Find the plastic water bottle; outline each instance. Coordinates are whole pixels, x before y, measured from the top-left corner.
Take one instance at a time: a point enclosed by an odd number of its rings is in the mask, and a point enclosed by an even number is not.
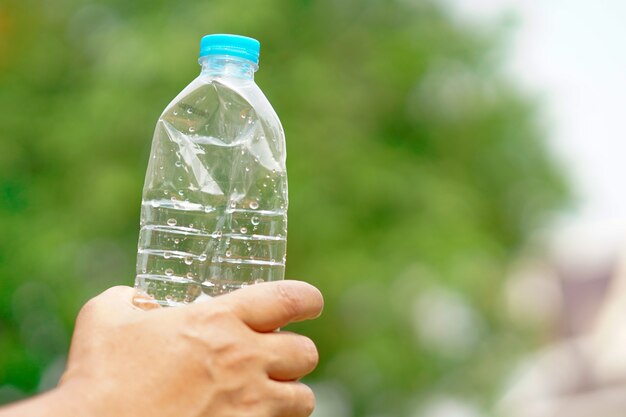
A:
[[[166,306],[190,303],[203,297],[218,295],[250,284],[283,279],[286,255],[287,209],[287,179],[285,163],[286,158],[284,132],[275,111],[254,81],[254,74],[258,68],[260,44],[257,40],[237,35],[207,35],[201,39],[200,54],[201,74],[166,107],[156,125],[143,193],[136,271],[136,288],[147,300]]]

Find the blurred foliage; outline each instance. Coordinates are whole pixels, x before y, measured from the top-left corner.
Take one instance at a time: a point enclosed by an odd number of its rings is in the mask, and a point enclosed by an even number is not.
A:
[[[0,402],[51,387],[62,369],[75,316],[83,301],[114,284],[132,284],[142,186],[154,124],[163,107],[200,71],[195,61],[200,37],[206,33],[227,32],[254,36],[262,41],[261,67],[256,79],[280,115],[288,138],[290,191],[288,276],[308,280],[322,289],[328,302],[323,318],[297,327],[318,341],[323,361],[310,380],[342,397],[344,414],[357,417],[415,415],[415,407],[432,396],[445,395],[467,399],[481,407],[489,403],[515,356],[527,343],[504,318],[499,292],[507,267],[531,231],[567,196],[565,185],[545,151],[541,131],[536,127],[534,105],[499,73],[496,34],[479,33],[450,18],[433,0],[383,0],[152,1],[6,0],[0,4],[0,328]]]

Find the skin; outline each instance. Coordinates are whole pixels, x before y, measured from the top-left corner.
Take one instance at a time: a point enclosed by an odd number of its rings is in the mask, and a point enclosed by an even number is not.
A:
[[[60,416],[81,415],[96,417],[134,417],[142,415],[154,417],[307,417],[313,412],[315,400],[311,389],[297,380],[313,370],[319,361],[315,344],[306,337],[277,329],[290,323],[318,317],[323,307],[323,298],[317,289],[305,283],[296,281],[282,281],[255,285],[210,300],[179,308],[157,308],[146,312],[133,304],[134,289],[127,287],[114,287],[91,300],[84,306],[78,316],[66,370],[59,387],[38,397],[0,409],[0,417]]]

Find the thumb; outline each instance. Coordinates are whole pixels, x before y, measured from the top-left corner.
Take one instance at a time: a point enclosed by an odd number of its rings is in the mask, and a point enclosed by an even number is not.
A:
[[[141,309],[133,305],[133,298],[136,292],[133,288],[126,286],[116,286],[108,289],[97,296],[89,300],[82,308],[79,314],[77,321],[88,324],[93,322],[114,321],[127,318],[129,314],[133,314]]]
[[[115,286],[106,290],[92,300],[105,308],[117,311],[133,311],[137,309],[133,303],[135,292],[134,288],[127,286]]]

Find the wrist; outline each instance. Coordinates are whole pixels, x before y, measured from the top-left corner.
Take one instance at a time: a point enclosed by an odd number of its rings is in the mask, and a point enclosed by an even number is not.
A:
[[[101,417],[91,412],[88,399],[72,387],[68,385],[64,385],[34,397],[0,408],[0,417],[38,417],[42,416],[53,417],[63,417],[73,415],[87,415],[91,417]]]
[[[106,417],[111,414],[104,413],[102,397],[102,387],[93,387],[93,384],[84,381],[80,378],[65,380],[51,392],[51,401],[57,407],[65,412],[64,416],[73,415],[78,416],[101,417]]]

